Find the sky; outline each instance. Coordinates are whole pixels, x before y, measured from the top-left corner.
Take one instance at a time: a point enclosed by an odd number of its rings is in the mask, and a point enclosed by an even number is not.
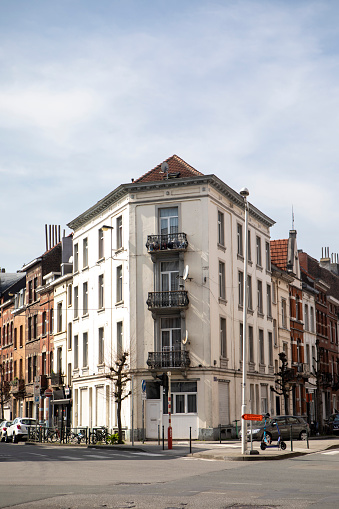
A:
[[[8,272],[15,272],[45,251],[45,224],[59,225],[69,234],[68,223],[122,183],[129,183],[175,153],[204,174],[215,174],[236,191],[245,186],[250,190],[249,201],[277,223],[271,230],[272,239],[287,238],[292,225],[292,206],[299,247],[318,260],[325,245],[334,253],[339,252],[338,226],[339,158],[338,127],[339,105],[339,2],[303,0],[75,0],[0,0],[0,266]]]

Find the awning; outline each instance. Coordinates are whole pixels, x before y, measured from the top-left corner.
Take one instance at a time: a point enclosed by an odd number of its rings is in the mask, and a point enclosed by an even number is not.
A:
[[[52,400],[51,403],[55,405],[68,405],[72,404],[72,399],[68,399],[70,398],[66,399],[60,399]]]

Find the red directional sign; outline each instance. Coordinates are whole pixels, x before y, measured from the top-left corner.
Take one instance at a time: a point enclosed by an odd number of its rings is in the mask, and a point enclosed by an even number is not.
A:
[[[243,414],[242,417],[242,419],[247,420],[259,421],[263,420],[263,416],[259,414]]]

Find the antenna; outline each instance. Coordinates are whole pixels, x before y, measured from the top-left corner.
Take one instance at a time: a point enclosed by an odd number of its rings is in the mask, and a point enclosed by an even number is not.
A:
[[[161,171],[162,173],[166,173],[167,174],[166,178],[168,179],[169,167],[168,163],[165,160],[161,165]]]
[[[182,344],[185,345],[186,345],[186,344],[188,340],[188,330],[186,330],[185,336],[182,340]]]
[[[183,280],[186,281],[188,277],[189,273],[189,266],[187,265],[186,264],[183,275]]]
[[[294,217],[293,204],[292,207],[292,230],[296,229],[294,227]]]

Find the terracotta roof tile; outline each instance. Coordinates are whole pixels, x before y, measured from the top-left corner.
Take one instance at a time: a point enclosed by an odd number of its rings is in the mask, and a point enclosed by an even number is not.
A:
[[[172,174],[178,178],[182,178],[196,176],[202,176],[203,174],[191,166],[182,159],[176,155],[174,155],[163,161],[168,163],[169,169],[169,175]],[[167,175],[161,171],[161,162],[160,164],[137,179],[133,182],[151,182],[155,181],[166,180]]]
[[[276,240],[270,241],[271,255],[271,259],[272,263],[282,270],[286,271],[287,267],[288,242],[288,239],[283,239],[281,240]]]

